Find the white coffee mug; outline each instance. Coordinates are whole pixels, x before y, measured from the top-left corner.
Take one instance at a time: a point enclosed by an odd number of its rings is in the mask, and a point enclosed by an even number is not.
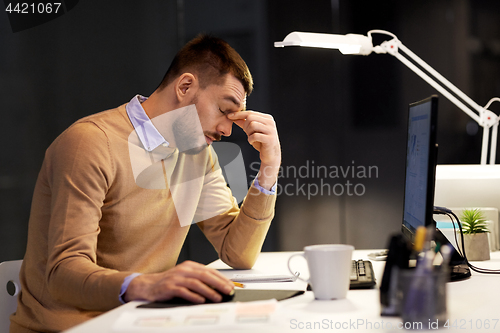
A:
[[[315,298],[319,300],[344,299],[346,297],[350,282],[350,274],[352,262],[352,254],[354,247],[350,245],[338,244],[325,244],[323,245],[316,245],[306,246],[303,253],[298,253],[291,256],[288,261],[288,268],[293,275],[293,271],[290,267],[290,262],[293,257],[298,256],[303,256],[307,261],[309,272],[309,280],[298,278],[306,282],[311,285]]]

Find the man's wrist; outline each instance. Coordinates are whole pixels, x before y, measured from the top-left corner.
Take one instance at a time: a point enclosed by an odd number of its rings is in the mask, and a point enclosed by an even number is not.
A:
[[[271,191],[272,187],[276,185],[279,171],[280,165],[269,165],[261,164],[261,166],[258,174],[256,178],[257,179],[260,186],[266,190]]]
[[[125,295],[127,291],[129,286],[133,279],[142,274],[140,273],[133,273],[125,278],[120,290],[119,299],[122,304],[124,304],[128,301],[125,300]]]
[[[253,184],[255,188],[256,188],[262,193],[269,195],[274,195],[276,194],[277,182],[277,180],[274,184],[269,190],[261,186],[258,180],[258,177],[256,177]]]

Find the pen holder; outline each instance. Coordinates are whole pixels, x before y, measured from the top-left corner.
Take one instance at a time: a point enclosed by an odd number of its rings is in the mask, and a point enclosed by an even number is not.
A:
[[[447,314],[446,291],[446,283],[449,277],[448,270],[445,268],[439,267],[432,270],[423,272],[417,269],[410,269],[400,270],[398,281],[398,296],[401,316],[406,327],[410,327],[413,329],[434,329],[441,326],[445,323]]]

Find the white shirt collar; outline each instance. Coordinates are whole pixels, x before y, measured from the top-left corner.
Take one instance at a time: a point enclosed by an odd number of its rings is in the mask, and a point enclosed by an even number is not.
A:
[[[158,131],[153,124],[143,108],[141,103],[147,100],[147,96],[135,95],[126,106],[126,110],[129,118],[144,148],[150,152],[152,151],[161,145],[168,148],[169,144],[165,139]]]

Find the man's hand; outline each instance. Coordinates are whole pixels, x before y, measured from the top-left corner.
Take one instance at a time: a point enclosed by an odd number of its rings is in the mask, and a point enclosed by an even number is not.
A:
[[[249,143],[260,153],[261,164],[258,179],[260,186],[268,190],[276,183],[281,162],[281,149],[276,126],[274,119],[271,115],[261,113],[253,111],[241,111],[228,114],[228,118],[241,128],[247,134]]]
[[[186,261],[165,272],[140,275],[133,279],[129,285],[127,291],[124,296],[125,301],[139,300],[156,301],[168,300],[177,297],[183,298],[193,303],[204,303],[206,298],[216,302],[220,302],[222,297],[214,288],[225,294],[229,294],[234,287],[231,281],[219,272],[215,270],[198,263],[190,261]]]

